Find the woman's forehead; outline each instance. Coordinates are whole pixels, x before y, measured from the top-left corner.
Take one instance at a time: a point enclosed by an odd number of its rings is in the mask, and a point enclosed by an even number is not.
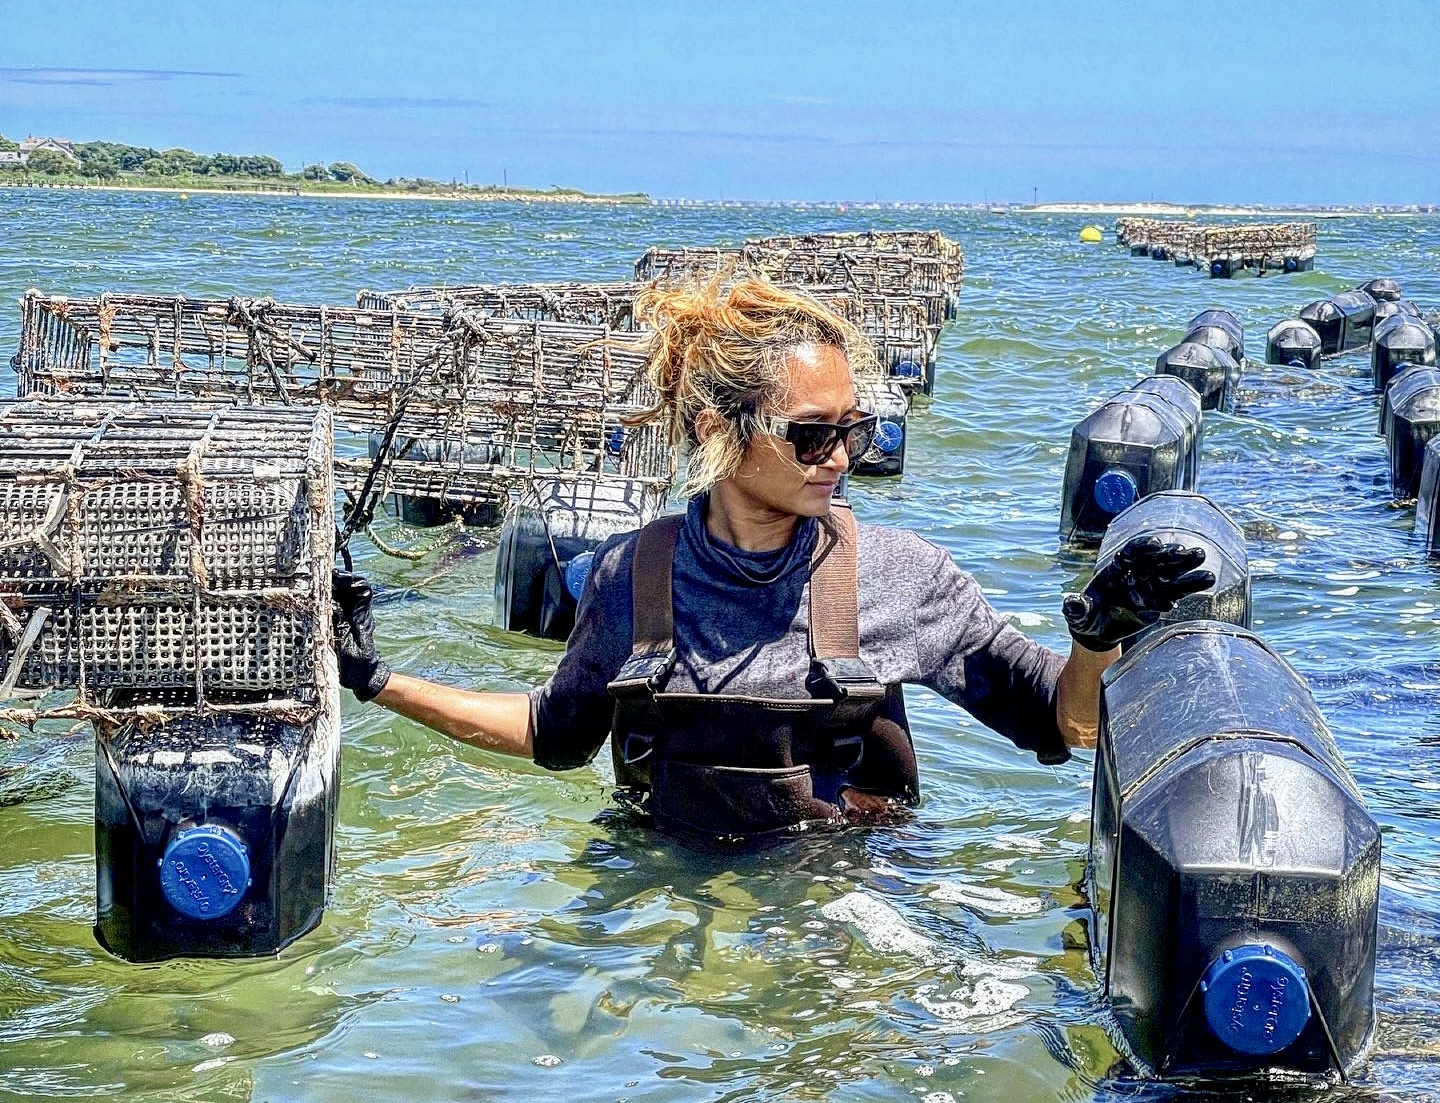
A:
[[[798,346],[787,355],[788,384],[785,401],[787,408],[810,406],[820,409],[835,409],[842,413],[854,406],[855,396],[854,381],[845,351],[835,346],[812,343]]]

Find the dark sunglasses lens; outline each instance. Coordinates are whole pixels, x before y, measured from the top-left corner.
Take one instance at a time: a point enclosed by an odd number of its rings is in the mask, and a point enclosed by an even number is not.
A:
[[[797,459],[802,464],[812,464],[824,462],[833,452],[836,445],[839,441],[840,433],[836,426],[823,423],[793,422],[787,435],[795,450]]]
[[[873,418],[868,418],[855,424],[846,439],[846,450],[848,458],[853,461],[865,454],[870,448],[876,433],[877,420]]]
[[[798,462],[805,464],[817,464],[826,462],[843,440],[847,458],[853,460],[868,450],[875,434],[875,420],[870,417],[842,426],[825,423],[793,422],[787,435],[794,447]]]

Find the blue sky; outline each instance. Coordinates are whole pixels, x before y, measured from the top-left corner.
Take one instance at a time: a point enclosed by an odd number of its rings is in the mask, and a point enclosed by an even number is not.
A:
[[[1440,197],[1440,0],[1245,2],[1226,0],[923,2],[522,2],[291,0],[284,4],[118,0],[4,0],[0,63],[0,135],[37,134],[276,156],[292,171],[311,161],[349,160],[376,177],[405,176],[650,193],[653,197],[971,202],[1165,199],[1184,202],[1431,203]]]

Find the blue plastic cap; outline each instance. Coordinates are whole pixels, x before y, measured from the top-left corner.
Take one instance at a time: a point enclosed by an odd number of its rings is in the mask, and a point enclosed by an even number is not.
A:
[[[1093,496],[1097,505],[1103,512],[1113,515],[1118,514],[1135,502],[1138,496],[1138,488],[1134,477],[1128,472],[1121,470],[1107,470],[1098,477],[1093,487]]]
[[[1207,1024],[1219,1040],[1238,1052],[1253,1055],[1272,1055],[1290,1046],[1299,1036],[1310,1018],[1310,995],[1304,969],[1285,953],[1268,945],[1247,944],[1222,953],[1209,966],[1200,984]]]
[[[924,370],[922,365],[914,361],[906,359],[896,363],[892,370],[892,374],[896,379],[917,380],[923,378]]]
[[[563,577],[565,588],[572,598],[578,602],[581,596],[593,562],[594,552],[586,551],[580,553],[566,563],[563,572]]]
[[[887,420],[881,420],[877,423],[872,445],[882,453],[888,455],[892,454],[899,449],[904,439],[904,429],[898,423]]]
[[[246,845],[234,832],[218,825],[208,824],[181,830],[172,838],[159,862],[161,888],[166,899],[175,910],[192,919],[214,919],[228,914],[239,902],[251,882],[251,869]]]

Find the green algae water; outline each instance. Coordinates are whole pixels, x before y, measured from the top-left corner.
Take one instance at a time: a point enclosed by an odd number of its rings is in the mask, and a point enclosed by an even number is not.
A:
[[[93,764],[89,729],[0,743],[0,1100],[251,1101],[667,1100],[1024,1101],[1231,1099],[1127,1078],[1087,956],[1087,903],[1079,890],[1087,850],[1091,757],[1044,768],[942,700],[909,690],[926,800],[909,824],[798,838],[755,855],[697,855],[609,814],[609,763],[560,775],[477,752],[347,698],[337,869],[325,922],[276,958],[129,966],[94,943]],[[923,209],[464,204],[0,189],[0,349],[15,349],[23,290],[89,295],[114,290],[353,304],[356,291],[423,283],[623,278],[648,245],[732,243],[756,234],[837,229],[935,227],[964,244],[968,270],[958,318],[944,332],[935,396],[914,414],[905,476],[851,486],[862,519],[910,527],[949,549],[1023,630],[1058,650],[1068,646],[1058,596],[1088,573],[1087,557],[1058,545],[1059,491],[1070,427],[1102,399],[1144,375],[1199,309],[1225,306],[1245,322],[1250,356],[1261,357],[1265,330],[1309,301],[1374,276],[1394,276],[1423,308],[1440,307],[1440,218],[1355,216],[1321,221],[1315,272],[1225,282],[1077,238],[1084,217]],[[1255,629],[1307,678],[1384,833],[1375,1055],[1360,1078],[1323,1096],[1335,1100],[1440,1099],[1440,748],[1437,571],[1411,532],[1414,511],[1393,507],[1365,353],[1308,371],[1249,363],[1234,415],[1207,412],[1199,487],[1245,528],[1254,582]],[[359,566],[383,588],[381,649],[397,668],[477,688],[519,689],[545,678],[560,648],[493,627],[494,529],[424,534],[387,527],[390,538],[436,545],[417,563],[386,557],[357,539]]]

